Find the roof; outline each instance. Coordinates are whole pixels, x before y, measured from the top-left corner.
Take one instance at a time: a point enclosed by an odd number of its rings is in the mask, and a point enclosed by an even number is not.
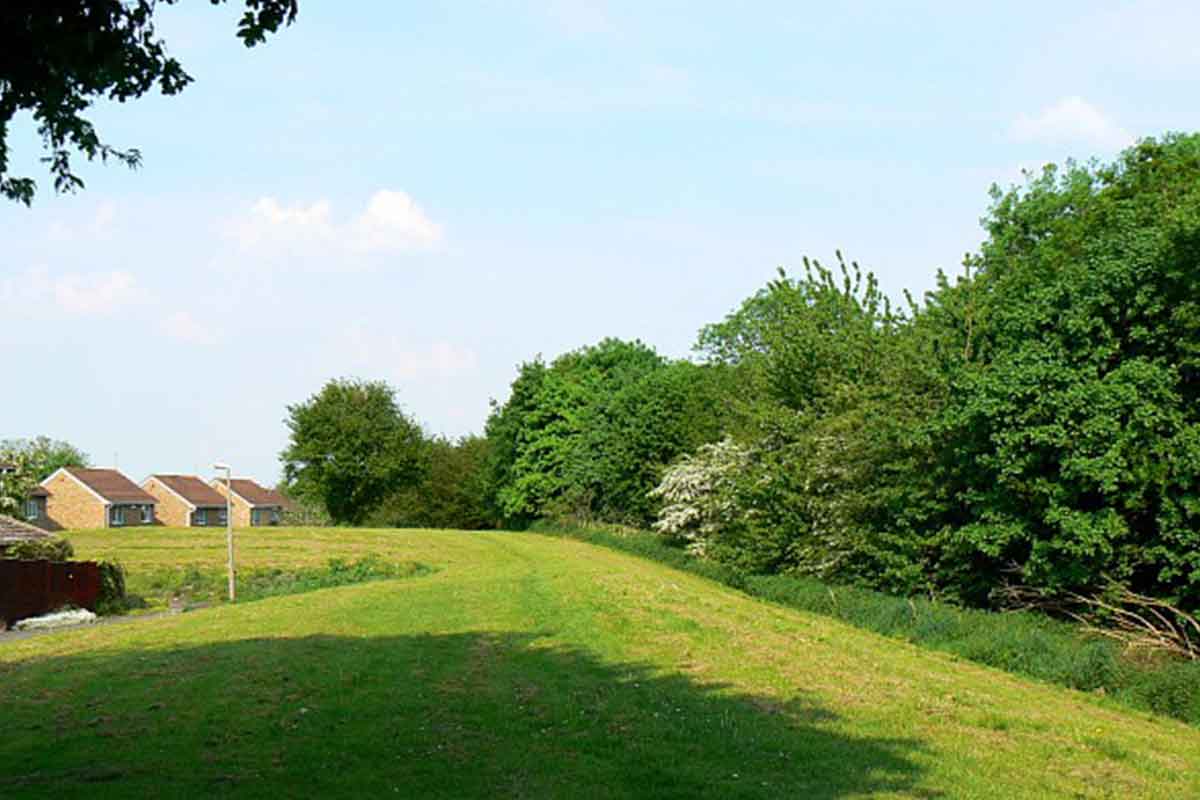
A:
[[[219,493],[198,477],[190,475],[156,474],[149,477],[160,482],[173,492],[195,507],[222,507],[226,505],[226,499]]]
[[[112,503],[156,504],[156,499],[139,487],[124,475],[115,469],[94,468],[73,468],[64,468],[61,470],[75,478],[105,500]]]
[[[277,491],[263,487],[253,480],[246,478],[233,478],[231,482],[233,492],[253,506],[276,506],[285,507],[289,505],[286,499]],[[217,483],[224,483],[222,479],[217,479]]]
[[[29,493],[29,497],[48,497],[50,493],[45,489],[39,485],[32,488]]]
[[[0,546],[12,544],[19,542],[46,539],[51,538],[48,533],[36,527],[5,515],[0,515]]]

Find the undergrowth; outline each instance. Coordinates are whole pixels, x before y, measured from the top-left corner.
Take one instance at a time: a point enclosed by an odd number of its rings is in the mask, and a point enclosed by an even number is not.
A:
[[[1085,633],[1072,624],[1030,612],[995,612],[964,608],[923,598],[903,598],[853,586],[832,586],[805,576],[747,574],[721,564],[697,559],[648,532],[616,527],[572,527],[539,522],[530,529],[538,533],[567,537],[627,552],[707,578],[774,603],[835,618],[855,626],[1009,672],[1082,691],[1106,695],[1131,708],[1157,713],[1200,726],[1200,663],[1165,657],[1133,659],[1116,642]]]
[[[320,567],[249,569],[238,572],[236,576],[236,597],[238,602],[252,601],[274,596],[293,594],[377,580],[416,577],[431,573],[434,568],[418,562],[393,563],[375,555],[366,555],[352,562],[333,558]],[[227,597],[227,577],[225,572],[195,565],[163,568],[129,575],[129,589],[131,594],[144,596],[152,605],[166,605],[174,598],[185,604],[220,602]]]

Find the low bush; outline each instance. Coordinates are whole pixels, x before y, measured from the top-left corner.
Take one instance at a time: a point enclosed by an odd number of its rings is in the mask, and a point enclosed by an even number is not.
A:
[[[25,560],[46,560],[58,562],[69,561],[74,557],[74,549],[69,540],[59,537],[51,537],[46,539],[23,541],[12,544],[2,552],[2,557],[10,559]]]
[[[923,598],[903,598],[857,587],[828,585],[807,576],[745,574],[725,565],[697,559],[651,533],[612,526],[574,528],[537,522],[530,530],[543,534],[562,536],[616,549],[705,577],[770,602],[834,618],[865,629],[1002,670],[1078,690],[1104,694],[1128,706],[1200,725],[1200,662],[1167,658],[1137,660],[1127,657],[1119,643],[1087,633],[1072,624],[1030,612],[994,612],[963,608]]]
[[[420,576],[432,571],[432,567],[416,562],[392,563],[373,554],[351,562],[333,559],[323,566],[315,567],[252,569],[240,571],[237,575],[237,598],[239,602],[256,600],[277,595],[292,594],[370,581]],[[183,567],[144,572],[133,577],[133,589],[159,605],[165,605],[174,597],[190,603],[221,602],[227,595],[227,577],[224,571],[189,565]]]
[[[123,613],[139,605],[136,601],[132,602],[126,591],[126,572],[120,563],[109,561],[99,561],[100,590],[97,602],[97,613],[104,615],[118,614]]]

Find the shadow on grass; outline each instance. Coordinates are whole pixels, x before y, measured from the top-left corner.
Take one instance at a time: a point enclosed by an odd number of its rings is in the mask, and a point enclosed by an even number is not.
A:
[[[835,715],[801,697],[785,703],[631,663],[608,663],[585,651],[554,646],[548,639],[521,634],[468,633],[370,638],[319,636],[296,639],[257,639],[169,650],[141,650],[33,660],[1,668],[0,796],[107,797],[537,797],[779,797],[832,798],[888,792],[916,792],[921,770],[911,759],[915,741],[857,737],[840,731]]]

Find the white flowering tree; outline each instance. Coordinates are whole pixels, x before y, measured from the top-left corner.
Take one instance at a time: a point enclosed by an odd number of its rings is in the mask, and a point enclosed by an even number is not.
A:
[[[736,513],[733,486],[734,479],[747,466],[749,451],[728,437],[719,442],[701,446],[694,454],[686,456],[666,470],[660,484],[648,494],[663,504],[653,527],[663,536],[686,543],[686,550],[703,556],[711,539]]]
[[[20,451],[0,448],[0,514],[19,516],[26,500],[37,484],[30,457],[25,453]]]

